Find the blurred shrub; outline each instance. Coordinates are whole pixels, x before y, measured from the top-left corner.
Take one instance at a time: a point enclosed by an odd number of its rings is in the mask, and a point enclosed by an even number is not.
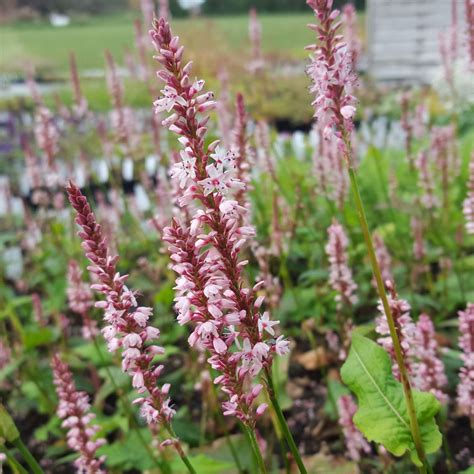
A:
[[[305,0],[219,0],[206,0],[202,8],[202,13],[210,15],[246,13],[250,8],[255,7],[260,12],[275,12],[308,11],[308,7]],[[355,0],[354,2],[357,8],[361,9],[365,7],[365,0]],[[335,5],[341,5],[348,2],[341,0],[336,0]]]

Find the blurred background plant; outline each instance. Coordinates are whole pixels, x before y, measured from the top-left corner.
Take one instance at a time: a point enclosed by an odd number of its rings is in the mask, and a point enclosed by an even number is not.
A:
[[[337,145],[323,139],[322,132],[314,123],[304,47],[315,39],[305,25],[313,18],[304,0],[208,0],[204,2],[51,1],[1,0],[0,111],[0,396],[16,423],[22,439],[46,472],[69,473],[77,456],[66,445],[66,433],[56,412],[57,405],[50,362],[57,351],[72,371],[77,391],[88,393],[98,437],[107,440],[97,451],[109,472],[182,472],[182,464],[172,448],[156,444],[131,401],[135,398],[128,376],[120,371],[120,358],[108,352],[101,334],[85,339],[82,309],[86,305],[92,326],[103,327],[86,286],[89,279],[70,209],[65,204],[64,184],[72,177],[90,200],[112,250],[120,255],[119,272],[129,275],[130,287],[140,289],[139,301],[154,309],[153,324],[161,329],[160,343],[167,352],[155,358],[166,366],[159,380],[172,385],[170,396],[177,409],[173,425],[197,472],[257,472],[251,449],[235,420],[221,415],[219,399],[204,357],[188,350],[188,328],[176,324],[173,303],[175,281],[161,233],[177,212],[175,190],[167,172],[176,160],[177,146],[153,112],[152,103],[160,94],[147,31],[150,27],[150,9],[171,14],[173,28],[186,46],[186,58],[194,61],[193,74],[206,80],[206,90],[214,90],[221,103],[209,122],[209,141],[219,138],[229,146],[236,126],[236,93],[242,93],[249,119],[246,127],[251,219],[258,232],[251,247],[242,250],[249,261],[245,282],[265,281],[266,306],[291,340],[292,352],[274,366],[277,395],[307,466],[311,472],[414,472],[408,459],[396,458],[362,438],[353,422],[354,402],[338,376],[353,326],[376,341],[377,296]],[[473,192],[468,163],[474,159],[474,107],[469,60],[455,61],[452,82],[441,62],[437,75],[423,84],[379,83],[367,71],[367,35],[365,3],[356,1],[360,80],[354,138],[360,185],[380,262],[385,262],[385,277],[395,280],[399,299],[409,301],[414,324],[422,313],[430,315],[437,347],[426,348],[442,361],[447,379],[443,392],[447,400],[437,419],[444,438],[444,448],[430,459],[437,473],[460,472],[472,465],[472,414],[457,399],[459,369],[471,355],[460,356],[467,344],[458,345],[458,311],[462,311],[462,325],[469,328],[469,303],[474,302],[474,244],[468,191]],[[274,413],[270,410],[259,420],[257,438],[269,469],[291,469],[293,460],[285,455],[281,439],[273,435]],[[339,255],[326,248],[334,217],[344,235],[344,264],[353,278],[351,304],[341,304],[340,287],[334,279]],[[469,58],[462,46],[458,56]],[[5,457],[14,473],[15,462]]]

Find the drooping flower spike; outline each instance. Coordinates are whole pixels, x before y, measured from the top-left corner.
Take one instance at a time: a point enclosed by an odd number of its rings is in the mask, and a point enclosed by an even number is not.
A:
[[[148,323],[152,313],[152,308],[139,306],[136,300],[136,293],[125,286],[129,275],[121,275],[117,270],[118,256],[111,255],[107,247],[106,240],[86,198],[75,184],[70,182],[67,188],[69,200],[76,211],[76,223],[82,228],[78,234],[82,240],[82,247],[91,264],[88,269],[97,282],[90,287],[105,297],[104,301],[97,302],[95,306],[104,310],[104,319],[107,324],[102,330],[110,352],[122,347],[122,370],[131,376],[134,388],[142,395],[134,402],[141,405],[141,414],[150,425],[168,424],[174,414],[168,396],[170,385],[166,384],[161,387],[157,386],[157,380],[165,367],[152,362],[155,355],[164,353],[164,349],[155,343],[160,334],[159,330]]]

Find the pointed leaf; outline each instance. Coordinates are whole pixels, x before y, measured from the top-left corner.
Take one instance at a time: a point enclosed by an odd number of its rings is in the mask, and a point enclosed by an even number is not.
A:
[[[0,405],[0,436],[10,442],[12,442],[18,438],[19,438],[19,432],[13,420],[5,408],[1,403]]]
[[[386,351],[373,341],[354,332],[349,356],[341,369],[342,381],[354,392],[358,399],[358,409],[354,417],[354,423],[368,440],[383,444],[386,449],[396,456],[402,456],[408,449],[412,460],[417,466],[422,465],[416,452],[410,429],[410,424],[402,385],[392,376],[392,363]],[[413,391],[416,412],[421,434],[423,445],[427,454],[437,451],[441,445],[442,439],[434,418],[441,405],[432,394],[423,392]]]

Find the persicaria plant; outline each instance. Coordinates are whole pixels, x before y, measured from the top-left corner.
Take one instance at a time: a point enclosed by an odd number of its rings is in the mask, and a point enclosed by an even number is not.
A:
[[[471,473],[474,418],[474,281],[471,277],[474,242],[473,98],[459,84],[472,69],[473,5],[453,2],[445,25],[450,30],[441,35],[438,80],[422,88],[379,83],[371,76],[376,35],[366,34],[353,3],[336,8],[332,0],[307,0],[308,12],[314,14],[307,67],[277,39],[292,31],[291,42],[305,48],[300,15],[278,17],[258,11],[260,0],[248,11],[248,31],[227,17],[221,42],[220,19],[174,19],[179,13],[176,2],[143,0],[133,24],[134,40],[120,56],[101,28],[105,65],[104,79],[82,69],[86,47],[70,54],[71,97],[61,91],[53,96],[35,78],[44,74],[28,65],[27,87],[33,100],[23,110],[21,100],[0,114],[9,142],[4,147],[13,166],[0,167],[0,398],[0,471],[19,473],[196,473],[421,472]],[[235,0],[202,2],[200,14],[243,7]],[[234,38],[248,38],[247,51],[227,50]],[[51,15],[51,22],[66,21],[61,15]]]

